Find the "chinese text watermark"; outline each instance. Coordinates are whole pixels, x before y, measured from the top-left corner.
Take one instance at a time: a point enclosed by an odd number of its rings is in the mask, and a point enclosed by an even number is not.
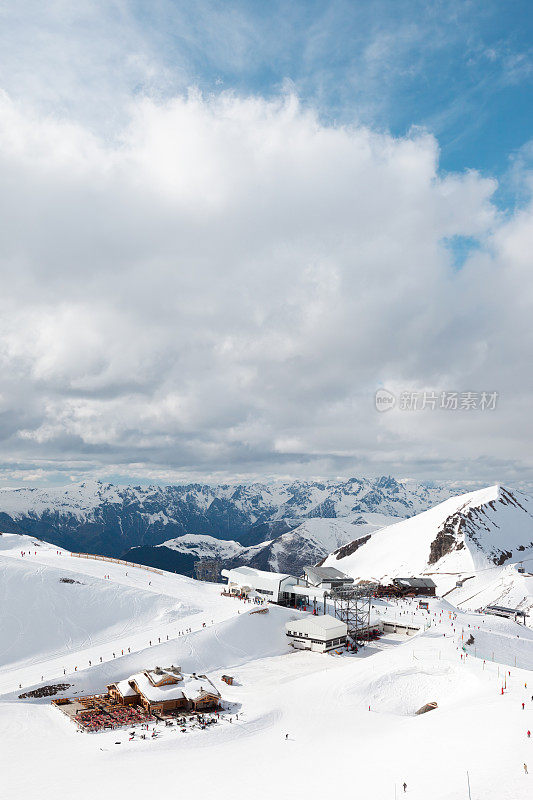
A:
[[[492,411],[496,410],[499,397],[499,393],[495,391],[401,391],[398,396],[386,389],[378,389],[375,394],[375,406],[378,411],[383,412],[390,410],[395,407],[403,411],[434,410],[457,411],[467,412],[472,411]]]

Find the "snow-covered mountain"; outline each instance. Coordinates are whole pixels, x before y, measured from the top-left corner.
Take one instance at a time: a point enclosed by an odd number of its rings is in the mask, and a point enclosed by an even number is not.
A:
[[[492,602],[528,608],[533,606],[533,576],[528,574],[533,570],[533,499],[521,492],[497,486],[487,488],[451,498],[416,516],[365,534],[338,548],[324,561],[325,565],[334,566],[357,579],[387,581],[395,577],[415,575],[430,575],[436,582],[439,594],[447,593],[451,602],[466,607],[476,607]],[[521,566],[525,573],[517,571]]]
[[[119,487],[99,482],[86,482],[53,489],[0,489],[0,530],[30,534],[71,550],[120,556],[133,547],[148,547],[177,539],[191,535],[238,542],[247,547],[276,539],[308,523],[299,533],[307,538],[316,538],[318,532],[310,526],[313,520],[344,520],[349,525],[362,517],[366,524],[368,514],[380,514],[385,517],[406,518],[427,509],[457,491],[453,484],[438,485],[396,480],[390,477],[352,478],[342,481],[301,481],[214,486],[195,484],[160,487]],[[323,542],[327,553],[332,548]],[[353,538],[349,528],[347,541]],[[332,546],[343,542],[338,538]]]
[[[352,519],[307,519],[287,532],[259,544],[246,547],[237,542],[222,541],[208,536],[189,535],[173,539],[156,546],[133,548],[124,555],[127,560],[182,573],[190,576],[194,576],[194,561],[204,558],[218,558],[225,568],[246,564],[260,569],[300,574],[304,566],[316,563],[327,556],[332,550],[351,540],[356,529],[360,535],[367,534],[389,524],[393,518],[378,514],[369,513]]]

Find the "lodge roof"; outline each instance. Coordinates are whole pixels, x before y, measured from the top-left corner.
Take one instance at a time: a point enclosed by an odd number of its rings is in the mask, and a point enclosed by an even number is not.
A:
[[[353,583],[353,579],[334,567],[307,566],[304,569],[304,573],[313,578],[319,579],[320,581],[327,580],[344,580],[342,581]]]
[[[415,577],[410,577],[406,578],[394,578],[392,582],[401,586],[409,586],[413,588],[434,588],[437,586],[431,578]]]
[[[138,672],[126,679],[111,685],[116,686],[122,697],[133,696],[140,693],[150,704],[172,700],[186,699],[196,701],[206,696],[220,697],[220,694],[207,676],[187,675],[179,674],[179,678],[174,672],[168,672],[164,670],[159,670],[155,673],[159,680],[169,677],[173,679],[170,683],[154,685],[151,677],[154,671]]]

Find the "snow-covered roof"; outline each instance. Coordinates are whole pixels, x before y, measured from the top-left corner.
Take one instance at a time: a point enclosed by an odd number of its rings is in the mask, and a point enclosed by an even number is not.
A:
[[[227,573],[232,576],[241,576],[244,578],[257,578],[275,580],[280,580],[291,576],[288,574],[265,571],[247,566],[242,566],[227,570],[223,570],[223,574]]]
[[[181,681],[183,678],[179,668],[172,667],[163,669],[157,667],[154,669],[145,671],[151,682],[155,685],[159,685],[170,678],[174,681]]]
[[[311,623],[316,626],[326,630],[327,629],[341,625],[345,625],[342,621],[332,615],[327,614],[325,615],[308,615],[304,620]]]
[[[353,584],[353,578],[349,577],[336,568],[332,567],[306,566],[304,569],[304,573],[312,579],[317,579],[321,581],[340,580],[344,580]]]
[[[415,588],[434,588],[436,585],[431,578],[411,577],[407,578],[397,578],[393,579],[393,582],[404,586],[409,586]]]
[[[183,684],[183,691],[186,697],[191,700],[198,700],[202,695],[209,694],[220,698],[220,694],[210,680],[205,676],[200,677],[188,676],[184,676]]]
[[[297,578],[285,573],[279,573],[259,570],[248,566],[241,566],[230,570],[222,570],[222,575],[228,579],[228,583],[232,583],[242,587],[248,587],[251,589],[263,590],[269,594],[276,596],[283,581],[290,583],[296,583]]]
[[[145,698],[151,702],[160,702],[177,699],[181,699],[185,697],[182,687],[182,682],[167,684],[159,686],[154,686],[148,677],[143,671],[130,676],[129,680],[135,683],[139,690]]]
[[[220,694],[207,676],[180,675],[178,682],[154,686],[149,676],[151,672],[139,672],[127,679],[116,684],[123,696],[136,694],[129,684],[134,683],[138,688],[140,693],[149,701],[154,703],[185,698],[196,701],[207,693],[220,698]],[[173,679],[177,679],[176,675],[172,674]],[[127,686],[129,691],[125,692]],[[157,677],[161,677],[158,673]]]
[[[298,619],[286,623],[285,627],[287,631],[308,632],[312,630],[317,632],[324,638],[328,638],[331,632],[336,631],[335,635],[346,635],[347,631],[347,624],[333,616],[328,614],[322,615],[316,615],[310,614]]]
[[[138,694],[132,687],[129,682],[129,679],[120,681],[115,684],[122,697],[134,696]]]

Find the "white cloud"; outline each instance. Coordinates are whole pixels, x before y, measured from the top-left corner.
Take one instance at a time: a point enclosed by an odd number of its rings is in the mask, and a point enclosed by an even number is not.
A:
[[[364,127],[326,126],[291,94],[269,101],[226,94],[205,97],[193,92],[160,103],[144,99],[135,104],[120,136],[106,140],[72,122],[43,116],[3,96],[0,106],[0,202],[5,210],[1,248],[2,314],[0,320],[0,435],[8,469],[84,471],[150,475],[321,472],[386,469],[420,475],[495,479],[532,468],[523,433],[530,427],[528,400],[533,388],[526,366],[532,339],[529,322],[532,299],[527,257],[532,209],[523,209],[510,219],[500,219],[490,199],[497,184],[473,172],[439,176],[437,141],[422,130],[399,140]],[[500,409],[491,415],[375,413],[372,394],[381,383],[393,390],[415,388],[500,391]],[[475,237],[481,246],[456,274],[444,240],[457,235]]]

